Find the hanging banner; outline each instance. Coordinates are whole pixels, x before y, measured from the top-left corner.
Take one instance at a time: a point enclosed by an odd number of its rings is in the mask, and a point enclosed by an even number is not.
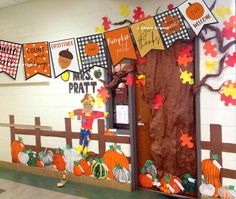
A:
[[[134,24],[130,26],[131,30],[132,30],[133,36],[137,45],[139,51],[142,58],[151,50],[154,49],[160,50],[164,50],[165,48],[163,43],[159,32],[155,22],[154,18],[150,18]]]
[[[188,0],[186,1],[178,7],[180,11],[184,17],[195,33],[197,36],[201,31],[202,29],[205,25],[210,24],[211,24],[219,22],[217,20],[206,5],[204,1],[202,0]]]
[[[66,71],[79,72],[80,72],[78,61],[78,58],[76,50],[75,41],[74,39],[65,39],[67,40],[63,40],[52,42],[49,43],[51,52],[52,61],[54,69],[55,77],[56,78],[64,72]]]
[[[25,76],[26,80],[36,75],[36,74],[40,74],[44,75],[48,77],[51,77],[51,73],[49,55],[48,42],[39,42],[35,43],[23,44],[24,59],[25,71]]]
[[[108,47],[111,57],[113,65],[116,65],[121,61],[126,58],[129,59],[137,59],[131,36],[128,27],[124,27],[122,28],[121,28],[107,32],[104,33],[105,37]]]
[[[7,74],[12,78],[15,79],[17,74],[18,67],[20,58],[21,46],[23,45],[15,43],[6,41],[4,41],[0,40],[0,73],[3,72]]]
[[[82,71],[85,72],[89,70],[93,67],[96,66],[104,68],[107,68],[108,66],[103,38],[103,35],[101,34],[95,34],[97,35],[93,35],[77,38],[77,40],[80,58],[81,63]]]
[[[160,14],[156,16],[155,17],[156,22],[161,34],[163,38],[163,40],[167,48],[168,48],[177,40],[189,40],[190,38],[186,27],[182,19],[182,16],[177,7],[173,9],[169,10]]]

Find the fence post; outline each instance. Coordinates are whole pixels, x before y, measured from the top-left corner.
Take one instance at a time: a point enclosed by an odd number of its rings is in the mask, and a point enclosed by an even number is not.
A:
[[[210,152],[210,156],[211,158],[213,154],[217,154],[219,158],[218,161],[221,166],[222,164],[222,148],[223,150],[222,141],[222,132],[221,125],[217,124],[210,124],[210,143],[211,147]],[[221,173],[221,182],[222,180],[222,171]]]
[[[66,144],[71,146],[72,148],[72,136],[71,123],[71,119],[69,118],[65,118],[65,130]]]
[[[105,141],[104,132],[105,128],[104,119],[99,119],[97,120],[98,122],[98,133],[99,153],[98,152],[99,156],[101,156],[102,157],[105,152]]]
[[[14,126],[10,126],[11,140],[11,144],[15,139],[15,127]],[[15,119],[14,121],[14,115],[9,115],[9,117],[10,125],[14,125],[15,121],[14,123]]]
[[[35,117],[35,126],[40,126],[35,128],[36,138],[36,153],[39,153],[41,149],[41,141],[40,128],[41,122],[40,121],[40,117]]]

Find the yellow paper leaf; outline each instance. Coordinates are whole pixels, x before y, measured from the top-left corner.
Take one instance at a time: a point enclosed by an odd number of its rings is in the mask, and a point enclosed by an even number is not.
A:
[[[219,7],[215,8],[214,12],[213,12],[215,16],[220,18],[224,19],[229,15],[231,14],[233,10],[232,7],[233,6],[229,6],[227,7],[223,4]]]
[[[130,13],[130,10],[128,4],[121,4],[119,7],[120,11],[120,15],[124,17],[129,17]]]
[[[218,61],[214,61],[213,59],[213,61],[207,60],[205,62],[205,67],[207,72],[209,73],[215,70],[218,66],[219,62]]]
[[[230,96],[234,99],[236,99],[236,88],[233,84],[229,84],[231,85],[228,85],[228,87],[224,87],[221,92],[225,94],[224,95],[227,97]]]
[[[180,78],[182,82],[182,84],[190,84],[190,85],[194,84],[193,76],[192,72],[184,71],[183,72],[180,68],[180,71],[181,73]]]
[[[104,25],[100,25],[96,27],[95,30],[97,33],[104,33],[105,31],[104,27],[102,26]]]
[[[96,99],[96,105],[98,108],[102,108],[101,107],[103,103],[103,99],[99,97]]]

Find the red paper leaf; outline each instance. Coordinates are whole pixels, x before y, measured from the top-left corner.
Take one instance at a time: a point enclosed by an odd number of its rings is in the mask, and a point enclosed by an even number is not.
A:
[[[153,109],[156,110],[160,109],[160,108],[162,105],[163,98],[162,95],[156,95],[156,97],[154,99],[154,104]]]
[[[226,66],[233,67],[236,65],[236,52],[234,52],[233,55],[229,54],[228,53],[225,63],[228,65]]]
[[[142,59],[138,50],[136,50],[137,60],[138,65],[141,65],[139,66],[144,65],[145,65],[147,61],[147,56],[144,56]]]
[[[221,33],[223,37],[227,39],[228,40],[232,39],[236,39],[236,16],[231,16],[229,19],[229,21],[225,21],[224,24],[224,28],[223,28]]]
[[[183,146],[185,146],[189,148],[193,148],[194,146],[194,145],[192,141],[192,137],[188,135],[190,134],[186,133],[184,133],[181,129],[181,135],[180,139],[182,147]]]
[[[191,56],[189,56],[185,54],[186,55],[180,56],[178,57],[177,61],[180,66],[187,67],[189,63],[192,63],[193,61],[193,57]]]
[[[126,77],[126,85],[129,86],[133,86],[133,81],[134,83],[133,76],[130,72]]]
[[[110,29],[110,27],[111,21],[106,17],[101,18],[103,19],[103,22],[104,30],[106,30],[106,31]]]
[[[220,91],[219,92],[221,96],[221,101],[223,101],[226,107],[227,106],[230,104],[232,105],[236,105],[236,82],[232,82],[232,80],[229,80],[225,82],[224,83],[222,86]]]
[[[139,6],[135,8],[133,12],[134,16],[133,14],[133,18],[136,22],[137,21],[141,20],[145,18],[145,16],[144,12],[141,7],[140,8]]]
[[[217,55],[217,50],[216,52],[217,45],[212,43],[211,41],[208,41],[204,43],[203,47],[205,51],[205,55],[208,56],[206,55],[211,55],[212,57],[216,57]]]
[[[170,10],[174,8],[174,5],[172,4],[168,4],[167,9]]]
[[[188,45],[183,47],[182,47],[179,53],[179,56],[190,55],[191,55],[193,48],[193,46],[192,45]]]

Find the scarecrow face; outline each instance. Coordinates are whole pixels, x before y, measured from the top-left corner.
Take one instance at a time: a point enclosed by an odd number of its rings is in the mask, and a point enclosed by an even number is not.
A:
[[[83,103],[83,109],[85,114],[90,114],[91,113],[93,109],[93,104],[92,106],[91,102],[87,101]]]

